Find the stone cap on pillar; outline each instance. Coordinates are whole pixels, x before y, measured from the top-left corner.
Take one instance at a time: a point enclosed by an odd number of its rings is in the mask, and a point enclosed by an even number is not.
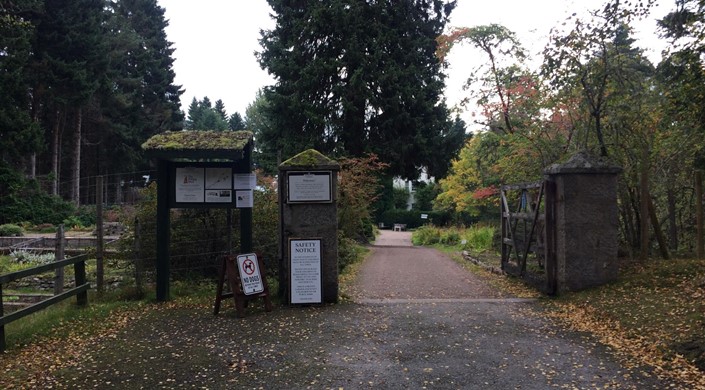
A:
[[[283,171],[298,170],[327,170],[336,171],[340,170],[340,164],[336,161],[329,158],[314,149],[309,149],[298,154],[283,162],[279,166],[279,170]]]
[[[622,172],[622,168],[611,163],[604,158],[592,155],[586,151],[581,151],[572,156],[569,160],[561,164],[552,164],[543,171],[547,175],[574,174],[618,174]]]

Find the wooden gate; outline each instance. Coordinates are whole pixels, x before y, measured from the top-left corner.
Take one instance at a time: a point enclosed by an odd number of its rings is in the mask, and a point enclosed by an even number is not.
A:
[[[501,252],[501,265],[503,270],[510,274],[528,279],[534,279],[539,283],[543,283],[547,293],[552,294],[556,293],[555,218],[555,183],[548,181],[536,182],[501,186],[500,192],[501,200],[501,227],[502,231]]]

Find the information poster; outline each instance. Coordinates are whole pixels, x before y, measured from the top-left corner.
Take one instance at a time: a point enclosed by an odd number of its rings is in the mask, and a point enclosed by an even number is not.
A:
[[[253,208],[253,198],[254,198],[252,190],[235,190],[236,196],[236,208]]]
[[[186,203],[193,202],[201,203],[204,202],[204,193],[205,189],[204,176],[204,168],[188,167],[184,167],[182,168],[176,168],[176,189],[175,198],[176,202],[182,202]]]
[[[237,255],[238,268],[240,276],[243,292],[246,295],[250,295],[260,293],[264,291],[264,287],[260,270],[256,254],[253,253],[249,254]]]
[[[215,190],[206,190],[205,195],[205,203],[232,203],[232,190]]]
[[[245,173],[243,174],[234,174],[233,179],[234,189],[239,190],[254,190],[256,186],[256,173]]]
[[[225,167],[214,167],[212,168],[205,168],[205,189],[208,190],[222,189],[225,190],[232,189],[232,169]]]
[[[321,303],[321,239],[290,239],[290,295],[292,304]]]
[[[307,202],[314,203],[328,203],[332,201],[331,182],[331,172],[290,172],[288,175],[288,201],[294,203],[299,202],[303,203]]]

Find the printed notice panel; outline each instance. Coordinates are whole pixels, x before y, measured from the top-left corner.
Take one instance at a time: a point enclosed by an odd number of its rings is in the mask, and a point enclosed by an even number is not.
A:
[[[232,203],[232,190],[215,189],[213,190],[206,190],[205,195],[205,203]]]
[[[307,202],[314,203],[328,203],[332,201],[331,182],[332,172],[290,172],[288,175],[288,201],[294,203],[299,202],[303,203]]]
[[[222,189],[225,190],[232,189],[232,169],[225,167],[216,167],[212,168],[206,168],[205,171],[205,189],[208,190]]]
[[[176,189],[175,198],[176,202],[196,202],[200,203],[204,202],[204,192],[205,188],[204,179],[204,169],[195,167],[184,167],[182,168],[176,168]]]
[[[260,271],[256,254],[250,252],[250,254],[237,255],[237,261],[243,292],[246,295],[250,295],[260,293],[264,291],[264,287]]]
[[[233,179],[234,189],[239,190],[254,190],[256,186],[256,173],[245,173],[243,174],[234,174]]]
[[[321,303],[321,239],[290,239],[290,272],[291,288],[290,295],[292,304]]]

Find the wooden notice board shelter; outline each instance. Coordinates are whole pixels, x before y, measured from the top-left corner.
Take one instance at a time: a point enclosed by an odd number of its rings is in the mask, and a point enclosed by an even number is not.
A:
[[[170,257],[169,251],[170,235],[170,209],[175,208],[211,208],[240,209],[240,253],[252,252],[252,204],[254,185],[254,178],[252,174],[251,159],[253,144],[253,134],[249,131],[216,131],[192,130],[190,131],[170,131],[153,136],[142,145],[148,156],[156,160],[157,168],[157,225],[156,296],[158,301],[169,301]]]

